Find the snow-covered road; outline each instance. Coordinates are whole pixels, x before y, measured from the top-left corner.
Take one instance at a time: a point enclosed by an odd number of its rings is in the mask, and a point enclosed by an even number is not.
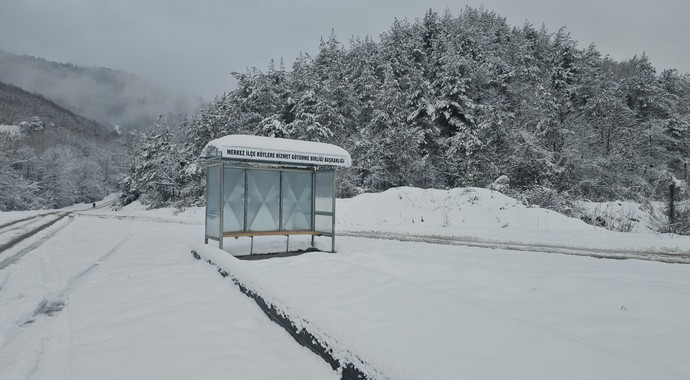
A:
[[[622,260],[631,259],[669,263],[690,264],[690,252],[673,248],[666,247],[658,248],[654,247],[630,248],[600,248],[583,245],[565,245],[554,242],[540,242],[490,239],[471,236],[450,236],[427,234],[404,233],[384,231],[340,231],[339,235],[344,236],[412,242],[418,242],[436,244],[520,251],[564,254],[568,255],[583,256],[606,259],[613,259]]]
[[[220,378],[267,379],[279,378],[298,379],[326,379],[339,377],[325,362],[294,342],[288,334],[268,320],[252,302],[241,294],[232,284],[224,281],[209,267],[195,260],[189,255],[188,242],[202,235],[202,228],[181,224],[96,218],[77,216],[74,221],[15,263],[0,271],[0,379],[111,379],[134,378],[159,379]]]

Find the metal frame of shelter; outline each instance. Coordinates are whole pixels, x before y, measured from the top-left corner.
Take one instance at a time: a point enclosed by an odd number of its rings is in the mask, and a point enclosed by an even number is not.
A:
[[[251,150],[221,147],[217,152],[215,145],[210,151],[205,148],[206,167],[207,171],[206,182],[205,244],[209,239],[218,241],[220,249],[223,249],[223,238],[232,237],[251,237],[250,255],[254,253],[254,236],[286,236],[286,252],[289,251],[290,235],[311,235],[311,247],[315,246],[315,236],[331,237],[331,252],[335,252],[336,171],[334,166],[316,163],[273,160],[261,160],[228,154],[238,152],[250,154]],[[258,149],[259,155],[274,157],[282,151],[266,149]],[[307,154],[296,157],[319,157]],[[346,151],[347,165],[339,166],[349,166],[349,156]]]

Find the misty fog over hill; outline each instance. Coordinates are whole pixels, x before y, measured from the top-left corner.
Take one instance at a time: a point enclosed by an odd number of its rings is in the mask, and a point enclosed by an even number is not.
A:
[[[103,126],[94,121],[90,120],[63,108],[40,95],[30,93],[18,87],[0,82],[0,124],[7,125],[39,124],[44,127],[53,128],[63,128],[75,132],[91,136],[103,136],[108,133]]]
[[[92,119],[109,128],[118,128],[122,130],[142,130],[154,122],[159,115],[165,115],[172,124],[179,122],[188,114],[196,112],[202,104],[202,99],[182,94],[177,94],[158,88],[131,74],[105,68],[89,68],[68,64],[52,62],[44,59],[23,55],[16,55],[0,49],[0,81],[20,87],[27,91],[40,94],[66,109]]]

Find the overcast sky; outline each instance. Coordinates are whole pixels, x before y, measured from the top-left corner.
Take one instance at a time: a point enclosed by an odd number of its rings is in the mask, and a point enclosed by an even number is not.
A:
[[[234,84],[229,73],[254,66],[264,71],[272,57],[277,60],[283,57],[288,67],[300,51],[315,54],[321,36],[328,36],[332,28],[342,43],[354,35],[375,37],[389,28],[394,18],[421,18],[429,8],[441,13],[447,8],[456,13],[467,5],[489,9],[507,18],[510,24],[521,26],[526,20],[539,27],[543,22],[552,33],[564,25],[582,48],[593,42],[603,54],[619,61],[646,52],[659,72],[666,68],[676,68],[685,73],[690,72],[690,0],[629,1],[625,0],[491,0],[458,2],[435,0],[250,0],[245,1],[213,0],[0,0],[0,48],[13,53],[33,55],[55,61],[87,66],[102,66],[133,73],[159,86],[210,100],[216,95],[231,90]]]

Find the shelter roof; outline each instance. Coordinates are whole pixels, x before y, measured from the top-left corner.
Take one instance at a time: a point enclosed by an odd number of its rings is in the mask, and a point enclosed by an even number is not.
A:
[[[201,154],[201,158],[219,158],[237,161],[257,162],[309,166],[336,166],[347,167],[351,166],[351,157],[346,150],[335,145],[325,143],[288,139],[246,135],[228,135],[209,142],[204,148]]]

